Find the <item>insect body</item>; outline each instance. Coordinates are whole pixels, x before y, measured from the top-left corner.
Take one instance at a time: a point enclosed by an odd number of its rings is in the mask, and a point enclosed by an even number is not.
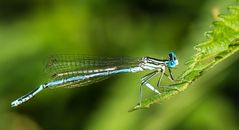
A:
[[[141,78],[140,93],[140,104],[142,97],[142,88],[144,85],[146,86],[156,93],[160,94],[160,92],[156,89],[148,82],[151,78],[160,73],[161,74],[157,83],[157,86],[160,87],[160,83],[164,75],[168,77],[169,79],[174,80],[173,75],[172,77],[171,69],[178,65],[178,61],[174,52],[170,52],[168,55],[168,59],[164,59],[162,60],[150,57],[144,57],[139,59],[137,58],[123,58],[89,57],[84,57],[77,55],[71,55],[57,56],[50,58],[48,64],[48,69],[52,72],[53,80],[49,82],[45,83],[41,85],[37,88],[29,93],[19,98],[11,103],[11,107],[15,107],[27,101],[44,89],[48,88],[63,87],[71,88],[76,87],[84,86],[98,82],[106,79],[116,74],[121,73],[138,72],[146,70],[151,70],[152,72],[146,75]],[[168,75],[164,72],[167,67],[170,75]]]

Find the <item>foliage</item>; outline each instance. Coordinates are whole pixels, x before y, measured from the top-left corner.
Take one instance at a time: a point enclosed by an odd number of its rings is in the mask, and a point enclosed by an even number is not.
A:
[[[177,83],[170,85],[170,88],[165,91],[159,95],[155,95],[146,99],[142,101],[141,105],[135,106],[131,111],[143,108],[148,108],[151,104],[158,103],[166,99],[183,91],[189,87],[195,80],[202,76],[203,73],[209,69],[214,67],[215,65],[224,60],[239,50],[239,5],[235,5],[228,8],[229,13],[224,15],[220,15],[217,21],[213,22],[213,28],[205,34],[207,38],[207,40],[195,46],[196,53],[192,56],[190,60],[186,62],[187,68],[178,78]]]

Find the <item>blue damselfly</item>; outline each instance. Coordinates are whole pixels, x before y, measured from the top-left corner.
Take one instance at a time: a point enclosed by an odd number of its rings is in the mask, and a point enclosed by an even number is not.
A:
[[[150,70],[153,71],[146,75],[141,78],[140,91],[140,104],[142,97],[142,87],[145,85],[155,93],[159,94],[161,93],[148,82],[151,78],[160,73],[161,74],[157,83],[157,87],[160,87],[160,83],[164,75],[168,77],[169,79],[174,80],[173,76],[171,72],[171,69],[178,65],[178,61],[174,52],[170,52],[167,59],[158,59],[150,57],[136,58],[127,58],[123,57],[119,58],[107,57],[85,56],[75,55],[59,55],[51,57],[47,63],[47,67],[51,73],[52,77],[53,77],[52,81],[43,84],[34,90],[12,102],[11,105],[13,107],[17,106],[27,101],[44,89],[49,88],[63,87],[67,88],[71,88],[89,85],[106,79],[114,75],[119,73],[138,72],[146,70]],[[164,72],[168,67],[169,75]]]

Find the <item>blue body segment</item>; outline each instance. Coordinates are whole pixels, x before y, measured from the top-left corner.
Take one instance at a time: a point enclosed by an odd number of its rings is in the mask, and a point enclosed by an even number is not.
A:
[[[123,69],[108,71],[104,72],[96,73],[85,75],[77,76],[69,78],[59,80],[55,80],[51,82],[45,84],[46,87],[53,87],[67,83],[72,82],[83,80],[88,79],[93,77],[102,76],[107,76],[119,73],[123,73],[132,72],[132,69],[128,68],[130,69]]]

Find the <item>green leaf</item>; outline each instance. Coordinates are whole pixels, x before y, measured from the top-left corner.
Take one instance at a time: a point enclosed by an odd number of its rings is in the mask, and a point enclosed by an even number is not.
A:
[[[177,94],[183,91],[189,87],[191,83],[192,83],[197,79],[202,76],[202,72],[203,73],[228,57],[239,50],[239,5],[235,5],[228,8],[228,13],[224,15],[220,15],[217,21],[212,22],[212,29],[205,33],[207,40],[195,46],[194,45],[195,53],[191,58],[191,59],[186,62],[186,70],[179,76],[178,80],[175,84],[171,84],[169,88],[161,88],[161,94],[152,96],[142,101],[140,105],[136,105],[133,109],[129,110],[132,111],[145,108],[149,108],[153,104],[158,103],[171,97],[172,96]]]

